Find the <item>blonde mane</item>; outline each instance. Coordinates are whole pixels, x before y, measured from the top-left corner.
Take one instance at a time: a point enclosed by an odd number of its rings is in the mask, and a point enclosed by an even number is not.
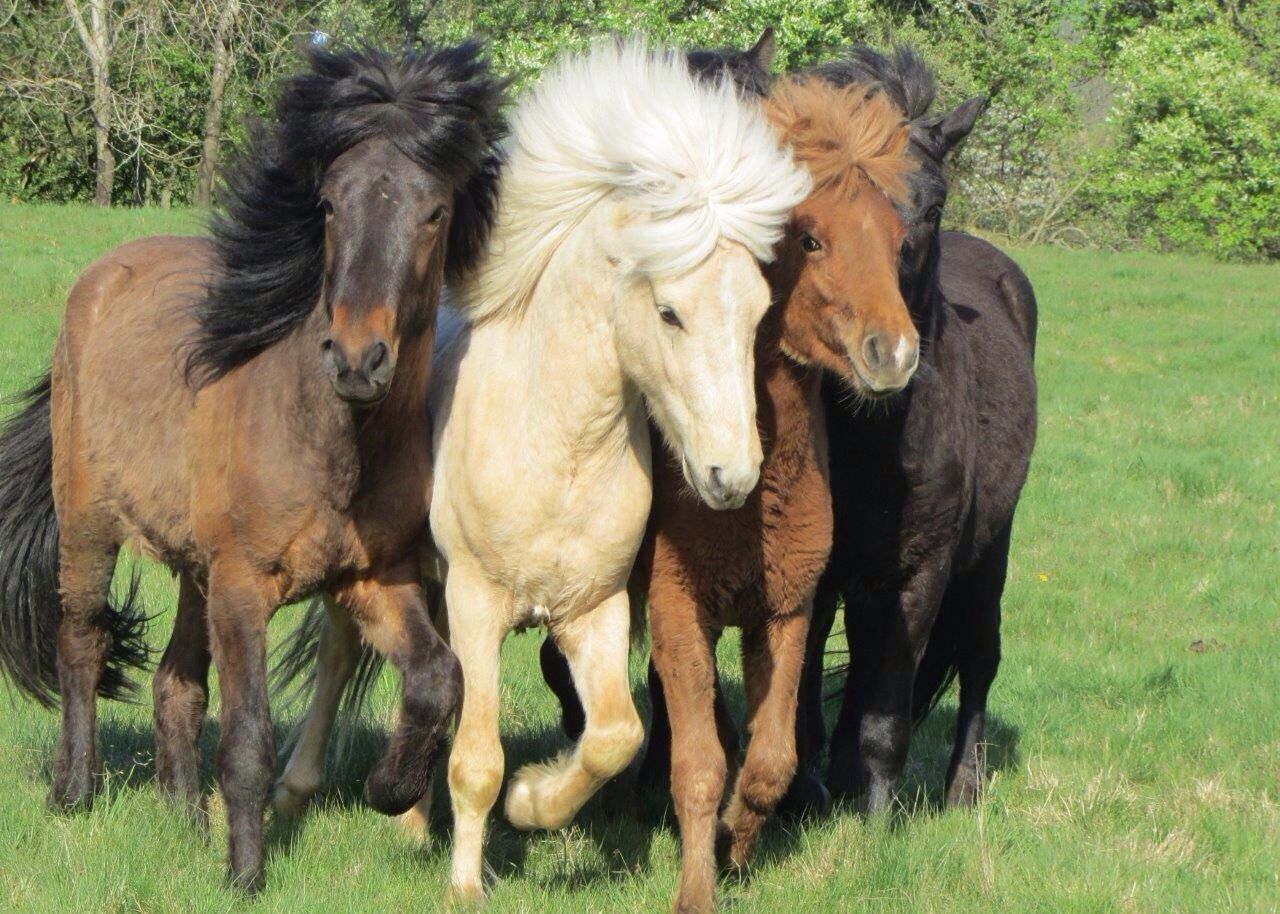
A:
[[[500,315],[517,315],[525,309],[544,270],[560,245],[596,206],[609,197],[624,199],[630,217],[621,235],[633,268],[647,275],[675,275],[696,267],[724,240],[743,244],[758,260],[771,261],[773,244],[780,238],[791,211],[812,189],[807,172],[793,162],[789,150],[781,146],[755,100],[741,97],[727,79],[715,85],[695,79],[682,54],[630,41],[596,43],[589,52],[566,57],[514,111],[508,161],[501,180],[498,214],[487,254],[469,280],[457,289],[452,301],[472,323]]]
[[[765,112],[783,141],[791,146],[798,161],[808,168],[815,190],[831,188],[848,197],[856,194],[867,181],[899,205],[908,201],[908,177],[916,165],[907,152],[910,127],[905,117],[884,92],[866,83],[837,88],[817,78],[801,76],[778,81],[765,103]]]

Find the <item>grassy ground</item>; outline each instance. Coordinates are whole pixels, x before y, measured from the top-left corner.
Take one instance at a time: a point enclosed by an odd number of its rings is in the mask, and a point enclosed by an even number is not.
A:
[[[1018,524],[1005,610],[1005,660],[994,691],[990,790],[978,810],[941,814],[936,808],[955,708],[947,701],[918,734],[898,815],[867,823],[847,811],[802,828],[772,828],[750,881],[726,884],[722,893],[732,911],[1275,911],[1280,900],[1280,617],[1277,601],[1280,396],[1280,268],[1223,266],[1196,259],[1029,249],[1015,252],[1041,297],[1041,438]],[[432,910],[440,903],[447,867],[447,803],[438,803],[437,841],[423,851],[406,845],[389,823],[353,799],[383,731],[376,723],[356,734],[330,794],[295,834],[273,825],[268,890],[258,902],[244,902],[221,886],[225,835],[216,798],[212,839],[197,836],[163,806],[154,790],[149,708],[104,705],[101,734],[109,769],[108,788],[90,815],[52,816],[42,806],[57,717],[32,706],[0,701],[0,909],[41,911]],[[487,856],[497,876],[488,911],[664,910],[674,887],[677,862],[673,817],[665,798],[618,792],[594,802],[568,832],[526,837],[497,823]],[[191,214],[0,206],[0,391],[13,392],[44,368],[67,286],[94,254],[135,234],[199,229]],[[503,718],[509,766],[542,756],[558,746],[552,705],[537,676],[535,637],[512,638],[507,651]],[[144,586],[153,610],[172,606],[176,587],[153,567]],[[385,715],[395,688],[384,681],[380,701]],[[279,632],[297,617],[288,609],[275,622]],[[206,761],[217,732],[205,734]]]

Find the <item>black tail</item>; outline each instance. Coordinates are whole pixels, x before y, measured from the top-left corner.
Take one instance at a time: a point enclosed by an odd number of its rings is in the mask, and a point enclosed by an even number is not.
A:
[[[48,375],[18,399],[24,404],[0,434],[0,669],[20,691],[47,707],[55,706],[58,697],[57,634],[62,612],[59,591],[59,528],[54,506],[52,480],[52,440],[50,420],[50,379]],[[111,645],[98,688],[99,695],[115,699],[127,698],[134,688],[126,676],[129,668],[146,666],[150,653],[143,639],[145,619],[137,608],[139,581],[136,571],[123,600],[105,607],[103,624],[111,636]]]
[[[917,669],[913,689],[913,721],[917,726],[928,716],[946,692],[958,674],[959,635],[960,613],[945,599],[940,608],[923,656]]]

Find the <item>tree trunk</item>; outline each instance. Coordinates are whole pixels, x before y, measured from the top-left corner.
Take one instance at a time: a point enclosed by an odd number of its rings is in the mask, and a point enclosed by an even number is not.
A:
[[[94,121],[95,153],[96,158],[94,203],[103,206],[110,206],[114,181],[115,162],[110,143],[113,100],[109,66],[111,46],[110,31],[110,0],[89,0],[90,19],[87,24],[76,0],[64,0],[67,8],[90,63],[93,82],[93,97],[91,112]]]
[[[230,41],[241,0],[225,0],[216,25],[213,44],[214,58],[210,89],[210,99],[205,115],[201,159],[198,167],[194,201],[197,206],[206,207],[211,204],[222,128],[225,90],[233,61],[230,49]]]

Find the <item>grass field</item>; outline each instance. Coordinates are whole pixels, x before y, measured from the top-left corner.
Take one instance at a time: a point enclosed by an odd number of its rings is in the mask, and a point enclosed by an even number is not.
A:
[[[937,807],[955,709],[948,700],[918,734],[898,814],[868,823],[846,810],[806,827],[772,827],[749,881],[723,884],[728,911],[1027,911],[1275,911],[1280,905],[1280,458],[1280,267],[1228,266],[1183,257],[1028,249],[1013,252],[1036,286],[1041,305],[1039,445],[1018,522],[1005,608],[1004,665],[993,692],[992,779],[985,801],[975,811],[940,813]],[[100,706],[108,786],[90,815],[63,818],[43,808],[57,716],[25,703],[0,701],[0,911],[406,911],[438,908],[447,871],[447,802],[437,803],[436,841],[415,850],[383,818],[358,803],[362,773],[379,745],[381,725],[360,731],[335,775],[336,787],[297,831],[272,824],[267,892],[250,903],[222,887],[225,830],[216,797],[211,838],[196,835],[162,804],[154,787],[149,706]],[[594,802],[566,833],[523,836],[496,822],[487,855],[496,876],[488,912],[665,910],[675,884],[678,851],[671,809],[663,796],[630,797],[624,787]],[[0,206],[0,391],[13,392],[44,369],[69,282],[97,252],[136,234],[199,229],[191,214]],[[509,641],[504,678],[504,735],[511,767],[559,747],[552,704],[537,675],[535,636]],[[177,589],[165,573],[149,567],[144,591],[152,611],[171,608]],[[722,651],[729,680],[737,679],[732,637]],[[395,693],[388,680],[378,695],[384,717]],[[272,627],[283,632],[297,615],[286,609]],[[205,729],[206,770],[217,732]],[[156,621],[155,644],[162,644],[168,622]]]

